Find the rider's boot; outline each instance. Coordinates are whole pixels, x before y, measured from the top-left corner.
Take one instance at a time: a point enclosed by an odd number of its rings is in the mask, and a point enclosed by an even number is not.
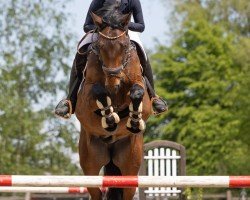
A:
[[[65,119],[69,119],[71,116],[75,111],[76,104],[77,100],[77,95],[79,88],[81,84],[83,75],[82,72],[84,69],[86,64],[87,56],[85,55],[81,55],[77,53],[77,54],[74,61],[73,66],[71,70],[71,73],[69,87],[69,93],[66,99],[61,100],[58,104],[55,109],[55,113],[56,115]]]
[[[157,115],[162,113],[168,110],[167,102],[162,99],[162,98],[155,94],[154,88],[150,85],[152,85],[149,81],[147,77],[148,76],[144,76],[144,77],[148,91],[149,95],[151,99],[153,111],[153,114]]]
[[[146,59],[145,60],[144,52],[141,51],[140,47],[137,46],[137,50],[140,60],[141,64],[143,68],[143,72],[147,87],[150,98],[151,98],[153,110],[153,113],[157,115],[162,113],[168,110],[168,107],[166,101],[165,101],[155,93],[154,87],[154,83],[152,71],[151,65],[148,58]]]
[[[145,79],[148,90],[148,92],[152,102],[153,112],[156,115],[160,114],[167,111],[168,110],[168,106],[166,101],[165,101],[160,97],[155,94],[154,86],[154,82],[153,75],[151,67],[149,60],[147,58],[146,67],[144,67],[144,71]]]
[[[70,82],[69,90],[70,90],[69,94],[67,98],[60,101],[56,107],[55,109],[55,113],[56,115],[65,119],[69,119],[74,112],[75,110],[77,99],[77,93],[80,85],[82,81],[82,79],[81,78],[76,76],[75,79]]]

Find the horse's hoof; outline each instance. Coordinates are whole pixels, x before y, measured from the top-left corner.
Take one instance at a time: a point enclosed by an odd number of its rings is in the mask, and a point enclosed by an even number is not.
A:
[[[128,129],[131,133],[136,134],[138,134],[142,132],[142,131],[138,129],[130,128],[127,127],[127,131]]]
[[[106,128],[105,129],[106,131],[111,132],[115,131],[117,127],[117,124],[113,124],[113,125]]]
[[[127,129],[131,132],[135,134],[137,134],[145,130],[146,126],[144,120],[142,119],[135,121],[134,121],[130,118],[129,117],[127,124]]]
[[[117,125],[120,121],[120,119],[117,113],[113,112],[108,116],[106,117],[102,117],[101,123],[103,128],[108,131],[110,132],[114,131],[117,127]]]

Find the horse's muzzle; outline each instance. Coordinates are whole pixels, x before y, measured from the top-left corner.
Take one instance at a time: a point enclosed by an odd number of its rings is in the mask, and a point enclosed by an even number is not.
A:
[[[107,76],[105,82],[105,88],[112,94],[117,94],[121,86],[121,79],[120,77],[112,76]]]

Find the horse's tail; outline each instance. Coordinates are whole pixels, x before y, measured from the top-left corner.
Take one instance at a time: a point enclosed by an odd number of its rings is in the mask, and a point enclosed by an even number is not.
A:
[[[112,160],[106,165],[105,164],[104,170],[104,174],[107,176],[118,176],[122,175],[120,169],[114,164]],[[121,188],[109,188],[108,191],[107,196],[107,200],[122,200],[123,193],[123,189]]]

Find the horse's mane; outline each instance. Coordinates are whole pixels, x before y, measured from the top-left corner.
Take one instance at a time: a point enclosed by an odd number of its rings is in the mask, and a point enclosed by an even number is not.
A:
[[[122,22],[124,15],[119,9],[119,5],[112,3],[105,2],[102,8],[101,8],[94,13],[102,17],[103,21],[106,26],[111,26],[113,28],[123,29],[124,27],[123,23]]]

